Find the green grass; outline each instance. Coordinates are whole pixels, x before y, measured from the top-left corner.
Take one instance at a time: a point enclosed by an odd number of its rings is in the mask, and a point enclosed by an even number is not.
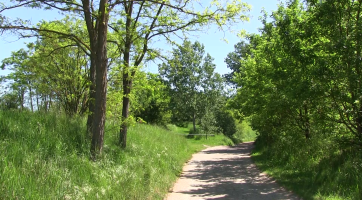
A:
[[[204,145],[209,146],[226,145],[231,146],[235,145],[232,139],[220,133],[221,134],[213,134],[213,136],[208,136],[207,139],[205,135],[195,136],[187,139],[188,143],[193,146],[198,151],[206,147]],[[175,134],[183,136],[187,136],[188,134],[193,132],[193,127],[192,123],[189,123],[187,127],[179,127],[175,125],[171,124],[167,125],[167,129],[171,132]]]
[[[183,136],[159,127],[141,124],[137,124],[129,129],[127,149],[123,150],[117,146],[118,136],[118,127],[108,124],[106,128],[105,141],[103,153],[98,161],[94,162],[89,159],[89,141],[85,135],[85,120],[81,118],[68,118],[64,115],[11,111],[0,111],[0,199],[144,199],[163,199],[168,190],[181,172],[183,164],[190,158],[192,154],[208,146],[230,144],[230,140],[222,135],[207,139],[187,139]]]
[[[252,157],[258,167],[276,179],[278,183],[293,191],[305,200],[320,199],[336,200],[355,199],[362,199],[362,153],[358,151],[347,150],[341,151],[337,144],[332,138],[328,138],[325,134],[319,137],[316,136],[307,142],[304,138],[290,138],[272,143],[265,141],[257,141]]]

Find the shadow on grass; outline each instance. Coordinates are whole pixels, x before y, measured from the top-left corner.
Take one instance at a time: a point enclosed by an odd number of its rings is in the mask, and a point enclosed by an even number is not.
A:
[[[258,155],[253,155],[253,159],[261,170],[271,172],[274,178],[276,178],[277,182],[299,195],[305,200],[319,199],[319,198],[323,199],[329,197],[335,197],[339,199],[360,199],[361,193],[361,189],[353,190],[353,188],[358,188],[360,176],[354,168],[351,161],[351,155],[345,154],[334,155],[326,156],[314,165],[308,164],[308,160],[298,160],[293,163],[281,162],[277,159],[273,160],[262,152],[261,150]]]

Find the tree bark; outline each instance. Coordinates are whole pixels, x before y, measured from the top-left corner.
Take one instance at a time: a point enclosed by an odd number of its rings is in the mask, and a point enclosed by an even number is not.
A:
[[[91,138],[92,134],[92,130],[94,117],[95,108],[96,88],[96,55],[94,51],[95,51],[96,47],[93,49],[92,47],[91,58],[91,62],[90,66],[89,79],[91,83],[89,86],[89,92],[88,109],[87,128],[87,132],[90,138]]]
[[[98,36],[97,32],[98,26],[98,20],[95,25],[94,23],[94,19],[92,16],[89,0],[84,0],[83,3],[83,7],[85,19],[89,36],[90,46],[91,49],[90,60],[91,61],[90,66],[89,79],[91,83],[89,87],[88,113],[87,126],[87,131],[89,135],[90,139],[92,136],[92,131],[94,116],[95,109],[96,85],[96,70],[97,48],[97,40]]]
[[[24,103],[25,91],[22,87],[20,90],[20,102],[21,110],[24,110]]]
[[[127,14],[126,27],[126,32],[125,47],[123,55],[124,57],[123,82],[123,92],[122,113],[122,124],[120,128],[120,138],[119,142],[121,146],[121,148],[126,148],[127,144],[128,119],[129,115],[129,111],[130,101],[129,97],[132,86],[132,80],[134,73],[132,73],[130,77],[129,75],[130,61],[130,52],[132,43],[131,32],[131,24],[132,20],[131,17],[133,6],[133,1],[129,2],[128,6],[125,6],[125,10]]]
[[[194,112],[193,117],[193,126],[194,134],[196,134],[196,115]]]
[[[109,11],[105,9],[107,4],[108,4],[108,0],[101,0],[99,6],[99,11],[100,15],[98,19],[98,34],[97,45],[96,68],[96,87],[95,108],[93,124],[92,131],[93,133],[91,145],[91,154],[93,159],[102,152],[104,135],[104,131],[106,108],[107,80],[107,68],[108,64],[107,51],[107,37],[108,15]]]
[[[311,138],[310,129],[310,123],[308,109],[307,105],[305,103],[304,107],[305,119],[305,135],[306,139],[310,139]]]
[[[130,83],[124,83],[123,87],[124,92],[123,103],[122,101],[123,106],[122,111],[122,117],[123,121],[121,126],[120,135],[120,140],[119,142],[122,148],[126,148],[127,144],[127,138],[128,124],[127,120],[129,116],[129,111],[130,101],[129,97],[130,91],[130,87],[132,86],[132,82],[128,81]],[[124,82],[124,80],[122,81]]]
[[[36,99],[37,111],[39,111],[39,95],[37,91],[36,93]]]
[[[33,98],[32,94],[32,90],[31,86],[29,86],[29,97],[31,109],[32,113],[34,111],[33,108],[33,99],[31,98]],[[29,84],[30,85],[30,81]]]

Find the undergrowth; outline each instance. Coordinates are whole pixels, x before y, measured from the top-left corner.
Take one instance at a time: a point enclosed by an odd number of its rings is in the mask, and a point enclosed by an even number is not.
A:
[[[308,140],[302,137],[293,137],[272,141],[264,141],[258,138],[252,157],[258,167],[276,179],[280,184],[293,191],[305,200],[314,199],[362,199],[362,152],[352,148],[348,148],[342,151],[340,147],[336,141],[326,135],[316,136]]]
[[[183,136],[159,127],[142,124],[137,124],[129,129],[128,146],[124,151],[117,146],[118,136],[118,127],[108,124],[106,125],[105,142],[103,153],[98,161],[94,162],[89,159],[89,140],[86,136],[85,119],[77,117],[69,118],[63,115],[52,113],[38,113],[11,111],[0,111],[0,199],[144,199],[163,199],[168,190],[181,172],[183,164],[190,158],[193,153],[209,146],[230,144],[229,140],[222,135],[206,140],[202,138],[198,140],[193,139],[189,140]]]

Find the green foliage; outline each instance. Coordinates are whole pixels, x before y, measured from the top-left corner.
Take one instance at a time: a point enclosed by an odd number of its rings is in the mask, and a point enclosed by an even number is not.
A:
[[[130,141],[128,150],[122,150],[117,146],[118,126],[108,122],[106,130],[104,150],[98,161],[94,162],[90,160],[89,147],[90,142],[86,134],[85,119],[76,117],[70,118],[62,114],[36,112],[0,111],[0,199],[163,199],[168,190],[181,172],[183,165],[195,152],[205,148],[205,145],[224,145],[230,142],[221,135],[206,140],[187,139],[176,132],[171,132],[159,127],[142,124],[137,124],[130,128]]]
[[[161,125],[165,126],[170,122],[171,114],[169,107],[170,99],[169,95],[168,95],[166,86],[162,81],[158,74],[147,73],[146,76],[147,81],[135,84],[134,93],[137,94],[137,99],[136,101],[139,108],[134,112],[136,117],[142,118],[144,120],[148,123]]]
[[[3,110],[18,109],[20,107],[19,102],[19,97],[17,92],[15,91],[11,91],[4,94],[0,97],[0,109]]]
[[[346,1],[337,2],[331,1],[322,1],[318,4],[314,1],[301,2],[296,0],[291,0],[274,11],[269,21],[266,13],[262,19],[263,25],[260,35],[253,34],[247,36],[250,52],[245,56],[239,53],[245,50],[243,46],[239,47],[232,55],[240,55],[240,72],[235,71],[234,81],[238,82],[239,87],[236,95],[231,100],[230,105],[239,111],[243,117],[249,119],[251,127],[258,132],[257,144],[258,148],[254,157],[262,168],[268,170],[281,182],[307,199],[332,197],[346,199],[361,199],[361,178],[358,174],[357,168],[361,165],[360,153],[362,142],[361,88],[360,82],[362,75],[360,69],[362,42],[361,31],[362,23],[359,18],[362,7],[362,2]]]
[[[89,105],[89,112],[94,115],[93,126],[89,123],[88,124],[89,129],[93,127],[93,132],[92,152],[101,152],[103,137],[106,111],[107,71],[108,66],[107,41],[111,41],[117,49],[111,58],[122,63],[122,85],[123,89],[122,116],[122,127],[120,131],[120,143],[125,149],[126,143],[128,122],[133,120],[129,117],[130,98],[133,81],[137,72],[144,62],[151,60],[160,55],[160,50],[150,49],[150,44],[160,37],[164,38],[172,44],[176,43],[169,40],[175,36],[184,35],[189,31],[195,31],[214,23],[220,29],[233,25],[239,22],[249,20],[245,13],[251,9],[249,5],[238,0],[233,0],[229,2],[214,0],[200,10],[199,2],[193,1],[144,1],[140,2],[128,1],[118,1],[114,2],[103,0],[95,4],[89,0],[85,0],[80,2],[51,0],[46,2],[40,1],[28,2],[24,0],[16,0],[1,4],[1,10],[9,10],[23,7],[49,9],[55,9],[66,15],[80,16],[79,25],[88,29],[80,29],[67,24],[63,25],[59,20],[48,23],[42,22],[42,27],[33,27],[28,24],[26,19],[11,20],[0,14],[0,28],[2,32],[13,30],[23,36],[22,31],[34,31],[38,35],[47,39],[60,38],[75,42],[69,46],[75,45],[90,57],[90,71],[89,75],[91,83],[89,90],[90,99],[84,98],[80,107],[78,100],[85,96],[82,92],[75,95],[65,95],[66,99],[61,101],[66,111],[71,114],[84,112],[83,105]],[[112,34],[108,35],[108,26],[112,29]],[[48,95],[49,99],[53,99],[53,95]],[[45,103],[46,110],[50,107]],[[89,122],[93,121],[90,114]],[[79,85],[74,86],[79,90]],[[96,91],[92,90],[95,85]],[[96,102],[94,107],[92,101]]]
[[[59,104],[68,115],[81,114],[86,113],[89,98],[88,95],[88,89],[90,82],[88,76],[89,67],[88,56],[81,47],[78,47],[70,41],[58,36],[53,33],[41,33],[42,38],[33,43],[28,44],[26,50],[22,49],[12,53],[11,57],[2,60],[2,66],[13,70],[5,79],[10,80],[11,88],[19,93],[19,101],[22,108],[26,102],[29,102],[32,111],[34,106],[34,96],[37,100],[37,110],[44,109],[49,111],[50,105]],[[85,34],[80,21],[73,21],[68,18],[50,23],[43,22],[37,26],[47,28],[51,28],[55,30],[68,28],[75,32]]]
[[[207,137],[207,135],[213,134],[217,134],[219,131],[218,125],[216,119],[216,118],[213,111],[209,108],[207,108],[205,113],[203,117],[201,118],[200,123],[200,128],[202,132],[202,134],[206,134],[206,139]]]
[[[227,57],[225,58],[225,62],[227,66],[231,71],[232,72],[224,75],[224,76],[227,82],[234,85],[237,84],[242,85],[242,84],[235,82],[233,79],[236,74],[243,74],[244,72],[243,66],[240,65],[242,65],[241,60],[244,60],[252,53],[250,52],[252,47],[247,43],[244,41],[242,41],[234,45],[235,51],[233,52],[228,53]],[[241,75],[244,76],[246,75]]]
[[[170,122],[171,115],[168,106],[170,99],[167,93],[166,87],[158,76],[157,74],[148,73],[139,71],[133,79],[133,88],[129,96],[132,102],[130,107],[130,111],[131,117],[136,119],[140,118],[147,123],[153,124],[164,125],[164,126]],[[118,120],[122,114],[123,89],[122,84],[122,74],[119,67],[115,67],[110,70],[110,77],[108,83],[108,87],[109,89],[107,97],[107,118],[114,120]]]
[[[233,137],[235,137],[239,139],[244,142],[246,142],[255,141],[257,137],[257,132],[252,129],[250,125],[250,124],[247,119],[246,119],[241,122],[237,123],[236,128],[237,130]]]
[[[217,125],[221,128],[222,133],[227,136],[230,137],[236,133],[236,122],[231,113],[230,112],[230,111],[225,110],[221,110],[217,112],[216,113],[216,121]]]
[[[216,98],[220,93],[222,89],[222,80],[219,74],[214,73],[215,65],[212,63],[213,59],[208,53],[205,57],[205,53],[204,46],[198,42],[192,43],[186,40],[182,45],[172,51],[172,58],[166,63],[159,64],[159,71],[162,78],[168,88],[170,97],[171,97],[170,107],[172,111],[174,122],[181,122],[192,121],[196,125],[196,119],[201,119],[205,114],[208,106],[214,104]]]

